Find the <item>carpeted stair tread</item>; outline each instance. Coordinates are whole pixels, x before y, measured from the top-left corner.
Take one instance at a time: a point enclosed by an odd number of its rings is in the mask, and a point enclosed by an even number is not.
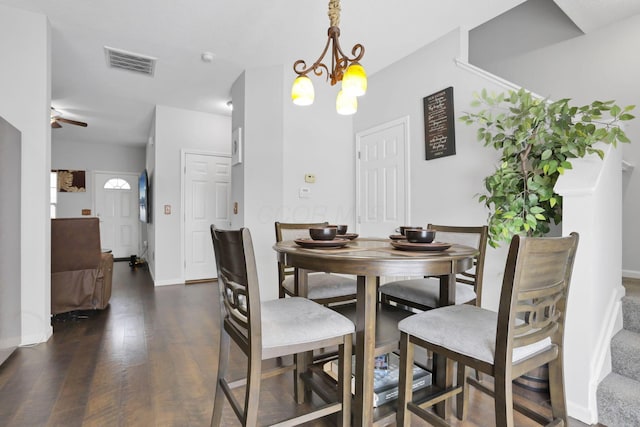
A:
[[[621,427],[640,426],[640,382],[624,376],[615,373],[611,373],[600,383],[597,393],[598,417],[598,422],[609,427]]]
[[[640,333],[640,296],[626,296],[622,298],[623,325],[624,329],[630,330],[635,332]]]
[[[638,333],[623,329],[614,336],[611,342],[611,348],[612,368],[613,372],[629,377],[640,382],[640,334]],[[637,393],[640,394],[640,388]]]

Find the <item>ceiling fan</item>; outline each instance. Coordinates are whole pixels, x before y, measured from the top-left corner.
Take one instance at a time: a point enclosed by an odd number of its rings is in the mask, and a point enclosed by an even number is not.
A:
[[[62,113],[56,110],[55,108],[51,107],[51,128],[60,128],[63,126],[59,123],[63,123],[70,124],[84,127],[88,127],[87,123],[79,121],[68,119],[62,117]]]

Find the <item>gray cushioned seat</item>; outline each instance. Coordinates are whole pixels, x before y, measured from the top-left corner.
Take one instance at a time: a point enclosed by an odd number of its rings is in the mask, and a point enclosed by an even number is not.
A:
[[[350,320],[338,313],[326,307],[301,297],[288,298],[266,301],[261,304],[263,360],[283,354],[278,349],[286,346],[303,344],[308,342],[312,344],[322,340],[355,332],[355,326]]]
[[[411,316],[399,322],[398,327],[401,331],[431,343],[445,347],[453,351],[493,364],[494,362],[495,343],[497,327],[497,312],[469,305],[454,305],[428,311]],[[548,337],[535,343],[513,349],[513,363],[550,346],[552,342]]]
[[[380,287],[380,292],[395,298],[399,298],[429,307],[438,307],[440,288],[439,279],[435,278],[421,278],[419,279],[413,279],[390,282],[385,284]],[[476,295],[471,285],[456,283],[455,304],[464,304],[475,299]]]
[[[357,284],[356,280],[339,275],[324,273],[314,273],[308,275],[308,293],[307,297],[312,300],[318,300],[345,296],[356,295]],[[282,286],[290,292],[294,293],[294,276],[286,276]]]

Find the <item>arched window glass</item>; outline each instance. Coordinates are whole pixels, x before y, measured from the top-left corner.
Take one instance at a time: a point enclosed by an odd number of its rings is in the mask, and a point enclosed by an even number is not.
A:
[[[104,184],[104,188],[106,189],[127,190],[131,190],[130,186],[128,182],[120,178],[111,178]]]

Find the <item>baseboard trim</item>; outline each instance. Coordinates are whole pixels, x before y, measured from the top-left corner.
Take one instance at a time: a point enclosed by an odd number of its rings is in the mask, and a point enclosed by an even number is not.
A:
[[[179,285],[183,285],[185,284],[184,280],[177,278],[173,279],[169,279],[158,281],[154,281],[154,286],[158,287],[161,286]]]
[[[567,401],[567,409],[569,416],[578,420],[588,425],[594,425],[597,421],[597,416],[587,407]]]
[[[622,276],[626,278],[640,279],[640,271],[628,270],[622,270]]]
[[[186,280],[184,285],[188,285],[206,283],[217,282],[217,278],[207,278],[203,279]]]
[[[53,334],[53,330],[52,326],[48,325],[43,330],[42,334],[38,334],[24,335],[22,337],[20,346],[29,346],[42,343],[47,341]]]
[[[595,348],[599,349],[599,353],[592,359],[591,370],[592,374],[589,384],[589,407],[578,407],[578,405],[571,405],[572,409],[569,412],[570,416],[588,424],[594,424],[598,421],[597,400],[597,391],[599,384],[611,370],[610,364],[605,366],[606,362],[611,360],[610,354],[611,350],[611,341],[614,335],[621,329],[622,309],[621,300],[625,293],[624,287],[621,285],[616,287],[616,292],[613,293],[606,307],[607,318],[605,323],[601,329],[601,333],[597,338]]]

